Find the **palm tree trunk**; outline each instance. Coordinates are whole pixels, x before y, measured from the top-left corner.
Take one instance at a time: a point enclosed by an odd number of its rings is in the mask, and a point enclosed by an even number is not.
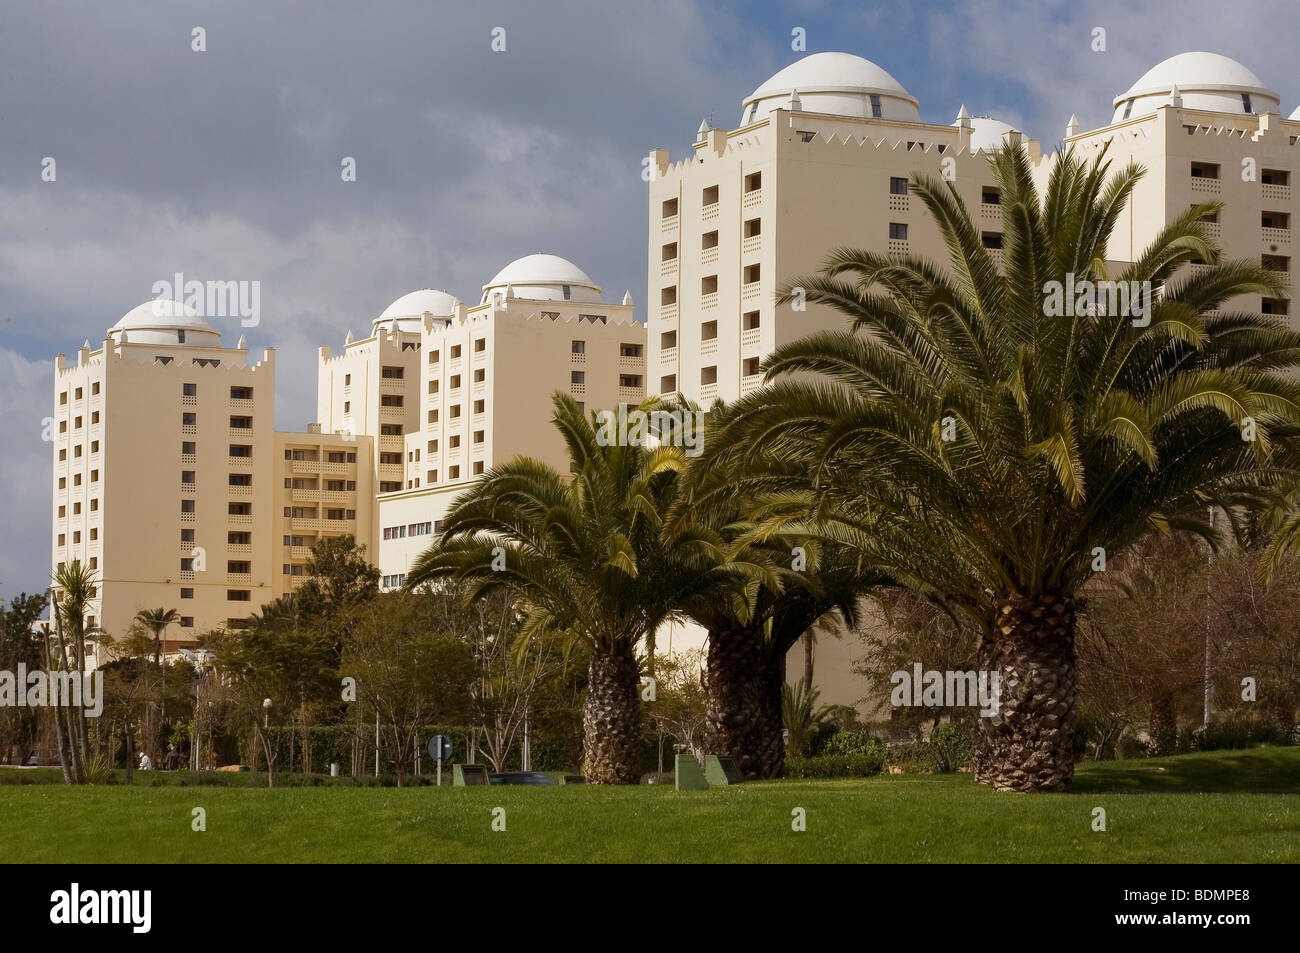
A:
[[[1072,781],[1074,764],[1073,743],[1077,713],[1075,636],[1076,609],[1073,597],[1056,594],[1027,595],[1015,594],[1003,598],[990,632],[986,633],[979,648],[980,672],[997,673],[1000,701],[996,715],[980,717],[974,762],[976,779],[1000,791],[1064,791]]]
[[[614,651],[598,648],[594,650],[589,665],[589,679],[583,714],[584,774],[587,782],[595,784],[634,784],[638,782],[640,771],[640,716],[637,662],[629,646]]]
[[[742,773],[749,780],[779,777],[784,769],[784,751],[781,694],[785,671],[785,653],[776,650],[758,629],[710,631],[708,639],[707,668],[706,749],[711,753],[735,758]]]
[[[815,644],[813,631],[809,630],[803,634],[802,638],[804,645],[804,678],[805,684],[811,688],[813,684],[814,660],[814,648]]]

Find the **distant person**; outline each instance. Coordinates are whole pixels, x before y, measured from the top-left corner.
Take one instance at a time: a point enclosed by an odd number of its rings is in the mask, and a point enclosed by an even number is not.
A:
[[[139,770],[144,771],[152,770],[152,761],[147,753],[142,752],[140,757]]]
[[[169,771],[174,771],[178,769],[180,761],[180,754],[176,747],[172,744],[169,748],[166,758],[165,769]]]

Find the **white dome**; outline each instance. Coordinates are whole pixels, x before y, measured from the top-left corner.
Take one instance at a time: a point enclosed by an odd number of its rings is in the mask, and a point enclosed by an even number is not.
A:
[[[569,300],[581,302],[600,302],[601,290],[581,269],[566,259],[551,254],[534,254],[517,259],[500,270],[489,283],[483,286],[482,302],[487,302],[492,294],[499,292],[518,298],[538,300]]]
[[[170,345],[181,344],[220,347],[220,333],[209,324],[197,310],[171,299],[153,299],[130,310],[109,330],[110,337],[116,344],[121,342],[122,332],[127,332],[127,343],[165,344]]]
[[[1290,115],[1288,118],[1291,120],[1300,120],[1300,106],[1298,106]]]
[[[757,88],[742,104],[741,126],[750,124],[775,109],[788,107],[792,91],[797,91],[802,111],[865,118],[874,117],[919,122],[919,104],[896,79],[881,67],[862,57],[842,52],[825,52],[809,55],[782,69]]]
[[[1242,64],[1221,54],[1205,52],[1187,52],[1168,58],[1150,69],[1125,92],[1114,99],[1114,122],[1154,113],[1160,107],[1169,104],[1173,87],[1177,86],[1184,108],[1240,114],[1257,114],[1280,110],[1279,95],[1266,87],[1254,73]]]
[[[411,331],[418,332],[421,328],[423,315],[427,312],[436,317],[448,318],[454,314],[458,300],[452,295],[444,291],[431,289],[421,289],[402,296],[389,305],[381,315],[372,322],[372,330],[377,331],[380,325],[385,325],[391,330]]]
[[[969,145],[970,150],[992,152],[1002,148],[1004,144],[1003,135],[1008,132],[1016,132],[1015,128],[1010,124],[991,117],[984,116],[971,118],[971,135]],[[951,125],[958,126],[959,120]]]

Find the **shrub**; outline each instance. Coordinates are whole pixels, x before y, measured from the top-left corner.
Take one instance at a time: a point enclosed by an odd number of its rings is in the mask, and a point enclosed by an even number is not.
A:
[[[884,755],[882,754],[824,755],[812,757],[787,757],[785,764],[785,774],[786,778],[807,779],[825,779],[875,776],[880,773],[886,762]]]
[[[866,730],[861,729],[840,730],[829,737],[820,753],[827,756],[853,756],[864,755],[882,758],[882,763],[887,760],[888,748],[883,742],[872,737]]]
[[[971,764],[973,744],[973,727],[967,724],[950,722],[937,725],[932,731],[929,744],[935,756],[937,772],[946,773]]]
[[[889,763],[900,768],[906,773],[943,773],[941,756],[930,742],[916,742],[890,747],[889,752]]]

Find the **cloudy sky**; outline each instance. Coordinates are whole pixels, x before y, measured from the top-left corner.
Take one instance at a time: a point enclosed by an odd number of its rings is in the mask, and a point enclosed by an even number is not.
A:
[[[6,4],[0,14],[0,410],[0,597],[41,589],[48,583],[51,456],[40,423],[52,410],[52,356],[102,341],[105,329],[178,271],[193,279],[261,281],[262,324],[247,331],[251,347],[278,347],[277,427],[300,430],[314,416],[315,348],[361,330],[392,300],[415,288],[439,286],[470,302],[502,264],[541,250],[573,259],[616,301],[630,288],[641,318],[646,297],[646,201],[640,161],[652,147],[685,156],[702,117],[731,128],[744,95],[795,58],[791,30],[804,29],[808,52],[840,50],[868,57],[889,71],[920,100],[924,121],[951,123],[959,107],[1005,119],[1053,148],[1073,111],[1086,130],[1109,120],[1111,99],[1162,58],[1188,50],[1212,50],[1240,59],[1281,95],[1285,113],[1300,99],[1292,42],[1300,32],[1300,5],[1280,2],[1057,2],[1050,0],[791,2],[425,2],[48,0]],[[355,157],[358,181],[342,182],[340,161]],[[57,181],[40,180],[45,157],[56,159]],[[194,27],[206,30],[206,53],[191,50]],[[1092,51],[1093,28],[1106,29],[1106,51]],[[229,319],[218,326],[233,345],[241,330]],[[505,51],[491,49],[495,28],[505,29]]]

